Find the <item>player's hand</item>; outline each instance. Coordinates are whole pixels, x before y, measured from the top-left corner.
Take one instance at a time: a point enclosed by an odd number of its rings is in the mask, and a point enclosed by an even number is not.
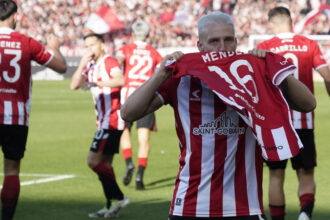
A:
[[[94,52],[90,51],[91,50],[86,50],[81,59],[80,64],[80,65],[85,66],[91,61],[94,59]]]
[[[162,69],[168,73],[166,74],[171,74],[171,71],[169,69],[165,68],[172,63],[178,61],[183,57],[184,53],[181,52],[181,51],[177,51],[165,56],[162,61],[160,65],[160,69]]]
[[[254,48],[254,49],[248,51],[248,53],[257,57],[261,58],[265,58],[266,56],[266,52],[268,52],[268,50],[258,49]]]
[[[84,90],[88,90],[93,87],[96,87],[98,85],[96,83],[92,82],[85,82],[79,87]]]
[[[60,42],[58,38],[53,34],[51,34],[47,36],[47,44],[50,48],[55,49],[57,49],[58,50],[60,46]]]

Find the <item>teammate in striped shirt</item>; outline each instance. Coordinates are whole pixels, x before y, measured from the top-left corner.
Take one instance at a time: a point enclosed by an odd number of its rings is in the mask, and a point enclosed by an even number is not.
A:
[[[330,96],[330,73],[329,66],[326,62],[322,54],[317,42],[306,37],[292,33],[292,21],[289,10],[284,7],[275,7],[268,12],[270,28],[276,36],[259,44],[257,48],[265,49],[283,56],[293,62],[298,68],[294,75],[295,77],[306,85],[312,93],[314,93],[313,80],[313,68],[317,70],[324,79],[325,85],[328,93]],[[304,148],[299,155],[291,159],[293,169],[295,169],[298,177],[299,183],[298,194],[301,208],[300,213],[299,220],[310,219],[313,211],[315,192],[314,167],[316,166],[316,155],[314,135],[314,112],[304,113],[292,110],[293,124],[304,146]],[[270,169],[269,202],[270,213],[273,220],[277,220],[284,219],[285,213],[285,197],[283,188],[286,164],[287,160],[277,162],[267,162]]]
[[[0,0],[0,96],[0,145],[4,154],[4,177],[1,195],[2,207],[2,220],[8,220],[13,219],[20,190],[20,182],[19,178],[20,162],[24,155],[27,140],[31,98],[32,81],[31,72],[31,61],[33,60],[60,73],[66,72],[66,63],[64,58],[59,51],[60,42],[55,36],[49,36],[47,39],[48,48],[53,52],[47,51],[45,47],[34,39],[21,34],[15,31],[17,12],[17,6],[15,2],[11,0]]]
[[[86,48],[86,52],[83,56],[77,69],[72,77],[71,86],[72,91],[79,88],[89,88],[92,94],[97,116],[97,129],[88,156],[88,166],[97,174],[102,185],[106,200],[106,204],[104,208],[98,211],[90,213],[88,217],[113,217],[118,216],[120,209],[129,204],[129,198],[124,195],[117,184],[112,164],[114,154],[118,153],[120,137],[124,128],[124,124],[120,117],[120,87],[124,85],[125,80],[117,60],[111,57],[105,53],[105,44],[102,36],[93,33],[85,36],[84,39]],[[114,206],[111,204],[112,200],[117,200]]]
[[[179,160],[180,166],[176,182],[170,211],[169,220],[220,219],[260,220],[265,219],[262,198],[262,164],[261,149],[256,146],[256,140],[251,130],[236,111],[223,103],[210,89],[207,85],[195,77],[185,76],[180,78],[170,77],[172,72],[165,67],[165,62],[172,59],[179,60],[184,55],[180,52],[176,52],[164,58],[157,72],[130,96],[122,107],[121,114],[124,120],[132,121],[158,109],[164,104],[170,104],[174,110],[176,128],[181,152]],[[229,15],[221,12],[214,12],[201,18],[198,22],[199,40],[197,44],[200,52],[217,51],[235,51],[237,46],[233,20]],[[284,84],[288,83],[289,88],[294,85],[303,85],[293,78],[289,80],[285,79]],[[265,50],[253,50],[252,54],[265,57]],[[307,102],[313,106],[315,101],[311,95]],[[298,102],[306,97],[299,97],[300,99],[291,101],[301,107]],[[293,94],[289,92],[287,97],[291,99]],[[306,88],[302,86],[303,90],[309,92]]]
[[[125,85],[121,90],[121,103],[123,104],[129,95],[131,94],[154,74],[156,66],[161,62],[162,58],[155,48],[154,48],[146,42],[150,28],[148,23],[142,20],[136,20],[132,26],[132,36],[133,42],[130,43],[122,47],[117,51],[116,56],[119,63],[123,65],[125,80]],[[136,121],[137,133],[139,146],[138,149],[138,160],[137,164],[138,168],[135,179],[137,190],[143,190],[144,188],[143,178],[146,167],[150,149],[150,131],[154,131],[156,128],[154,112]],[[132,144],[130,130],[133,124],[127,122],[121,138],[122,154],[127,168],[123,180],[124,185],[128,185],[130,183],[135,166],[132,161]]]

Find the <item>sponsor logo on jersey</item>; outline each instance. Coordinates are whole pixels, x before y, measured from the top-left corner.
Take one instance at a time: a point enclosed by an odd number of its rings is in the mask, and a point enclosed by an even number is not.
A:
[[[262,146],[265,150],[269,151],[273,151],[282,150],[284,147],[281,145],[277,146]]]
[[[238,127],[237,123],[232,122],[231,118],[227,116],[226,111],[219,116],[219,117],[214,120],[199,126],[197,129],[197,127],[193,128],[193,134],[196,135],[204,135],[208,134],[215,135],[215,134],[222,135],[244,134],[246,128],[242,127]]]
[[[200,90],[199,89],[192,92],[192,98],[191,96],[190,101],[200,101],[201,99],[199,95],[200,94]]]
[[[177,206],[181,206],[182,204],[182,199],[180,198],[176,198],[175,206],[176,205]]]

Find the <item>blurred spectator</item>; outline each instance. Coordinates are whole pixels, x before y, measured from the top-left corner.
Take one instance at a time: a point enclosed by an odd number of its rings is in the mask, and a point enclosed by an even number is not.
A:
[[[131,30],[131,25],[136,19],[141,18],[146,20],[152,24],[149,41],[156,48],[166,47],[195,46],[197,38],[196,23],[199,17],[213,10],[221,10],[234,15],[237,29],[237,33],[239,44],[247,46],[248,42],[248,36],[252,34],[266,34],[270,33],[267,27],[267,11],[276,5],[288,6],[292,13],[295,23],[301,21],[311,10],[316,10],[322,5],[330,4],[328,0],[278,0],[274,1],[268,0],[259,1],[255,0],[167,0],[160,1],[156,0],[128,0],[124,1],[108,0],[18,0],[18,4],[23,15],[20,17],[21,21],[17,28],[21,32],[32,36],[41,42],[45,41],[44,36],[52,32],[59,36],[65,45],[70,46],[83,45],[82,39],[84,35],[90,31],[85,26],[85,24],[91,14],[102,4],[107,4],[124,24],[123,29],[110,32],[106,38],[110,40],[108,44],[112,51],[128,42]],[[316,16],[301,30],[301,34],[329,34],[330,8],[324,10]]]

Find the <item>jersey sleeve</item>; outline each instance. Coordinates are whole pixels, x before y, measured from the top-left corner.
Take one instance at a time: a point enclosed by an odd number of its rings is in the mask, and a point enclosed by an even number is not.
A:
[[[53,56],[49,51],[47,51],[45,47],[37,41],[32,38],[29,38],[29,46],[31,53],[32,59],[38,63],[42,65],[46,65],[52,60]]]
[[[271,52],[267,52],[266,55],[266,67],[267,73],[272,82],[272,84],[276,86],[280,85],[285,78],[291,74],[293,74],[296,69],[296,66],[291,63],[290,61],[286,59],[282,56],[275,54]]]
[[[119,72],[121,71],[120,66],[120,65],[116,59],[109,57],[107,57],[104,62],[105,62],[105,68],[107,72],[107,73],[110,77],[112,73]]]
[[[156,93],[159,96],[163,102],[163,104],[171,104],[171,100],[170,99],[171,95],[169,94],[171,91],[175,91],[174,84],[175,78],[171,77],[165,81],[159,88]]]
[[[313,48],[312,50],[314,54],[313,57],[313,66],[316,70],[324,66],[327,66],[327,64],[326,60],[325,60],[320,48],[317,42],[316,41],[312,41],[312,48]]]

